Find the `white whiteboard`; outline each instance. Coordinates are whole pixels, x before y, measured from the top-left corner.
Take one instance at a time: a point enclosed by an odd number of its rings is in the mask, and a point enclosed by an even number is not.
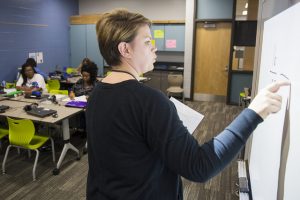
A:
[[[291,87],[282,88],[279,92],[283,97],[283,105],[282,109],[279,113],[272,115],[263,122],[254,132],[249,163],[249,168],[253,199],[258,200],[274,200],[278,199],[295,200],[300,200],[300,162],[300,2],[292,7],[279,14],[264,23],[264,29],[261,59],[259,81],[258,87],[260,89],[275,80],[288,78],[291,82]]]

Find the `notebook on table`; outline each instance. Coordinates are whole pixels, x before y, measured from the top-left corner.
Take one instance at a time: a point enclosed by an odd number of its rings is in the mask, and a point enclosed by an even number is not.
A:
[[[45,108],[41,107],[37,107],[37,108],[32,109],[28,111],[26,111],[26,113],[31,115],[43,118],[44,117],[49,116],[58,112],[55,110]]]
[[[71,107],[80,108],[85,108],[87,104],[87,102],[81,101],[70,101],[64,105],[67,107]]]

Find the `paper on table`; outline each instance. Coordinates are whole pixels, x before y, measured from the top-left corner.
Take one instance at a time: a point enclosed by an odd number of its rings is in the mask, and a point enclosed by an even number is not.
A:
[[[83,96],[75,97],[74,100],[76,101],[80,101],[87,102],[87,99],[85,95],[81,95]],[[62,101],[68,101],[72,100],[69,98],[67,98]]]
[[[55,94],[56,100],[61,101],[62,99],[62,101],[69,96],[65,95],[59,94]]]
[[[8,89],[4,88],[4,92],[8,93],[6,94],[17,91],[15,88],[12,88]]]
[[[174,104],[177,110],[178,115],[180,119],[187,128],[190,134],[192,134],[195,130],[204,117],[205,116],[201,114],[187,106],[176,99],[172,97],[170,99]]]

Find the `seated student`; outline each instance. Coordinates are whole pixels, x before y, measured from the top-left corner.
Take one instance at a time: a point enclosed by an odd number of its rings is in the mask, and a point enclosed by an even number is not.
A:
[[[37,64],[35,60],[36,59],[30,58],[29,57],[26,61],[26,63],[30,64],[31,66],[35,68],[35,70],[38,74],[42,75],[45,81],[49,79],[48,75],[46,74],[48,73],[43,72],[39,67],[38,69]]]
[[[86,95],[86,97],[88,97],[93,89],[97,82],[97,77],[98,69],[96,64],[92,62],[87,63],[89,64],[83,64],[81,68],[81,72],[82,78],[76,82],[72,89],[72,90],[69,95],[70,99],[74,99],[74,96],[79,96]],[[85,138],[86,137],[86,133],[85,112],[83,112],[76,116],[72,119],[70,124],[76,124],[75,126],[77,130],[76,132],[80,135]]]
[[[40,91],[47,92],[46,85],[44,79],[41,75],[36,72],[34,67],[28,63],[26,63],[22,65],[21,74],[16,84],[16,89],[25,91],[25,93],[30,93],[33,91]]]
[[[85,95],[89,96],[90,93],[94,87],[97,81],[97,76],[98,70],[97,65],[93,62],[89,62],[88,64],[84,64],[81,68],[81,72],[82,78],[77,81],[73,87],[72,90],[75,94],[75,96],[80,96]]]
[[[92,61],[88,58],[84,58],[80,64],[77,68],[78,73],[80,74],[81,73],[81,69],[83,65],[89,65]]]

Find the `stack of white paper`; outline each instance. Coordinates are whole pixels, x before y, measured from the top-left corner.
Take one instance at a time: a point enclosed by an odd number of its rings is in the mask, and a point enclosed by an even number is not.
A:
[[[172,97],[170,99],[174,104],[176,108],[180,119],[187,128],[190,134],[192,134],[195,130],[204,117],[205,116],[201,114],[187,106],[176,99]]]
[[[81,95],[83,96],[75,97],[73,100],[78,101],[88,102],[87,101],[87,97],[85,95]],[[71,101],[71,99],[69,98],[65,98],[67,99],[63,99],[63,101],[68,101],[66,102]]]

